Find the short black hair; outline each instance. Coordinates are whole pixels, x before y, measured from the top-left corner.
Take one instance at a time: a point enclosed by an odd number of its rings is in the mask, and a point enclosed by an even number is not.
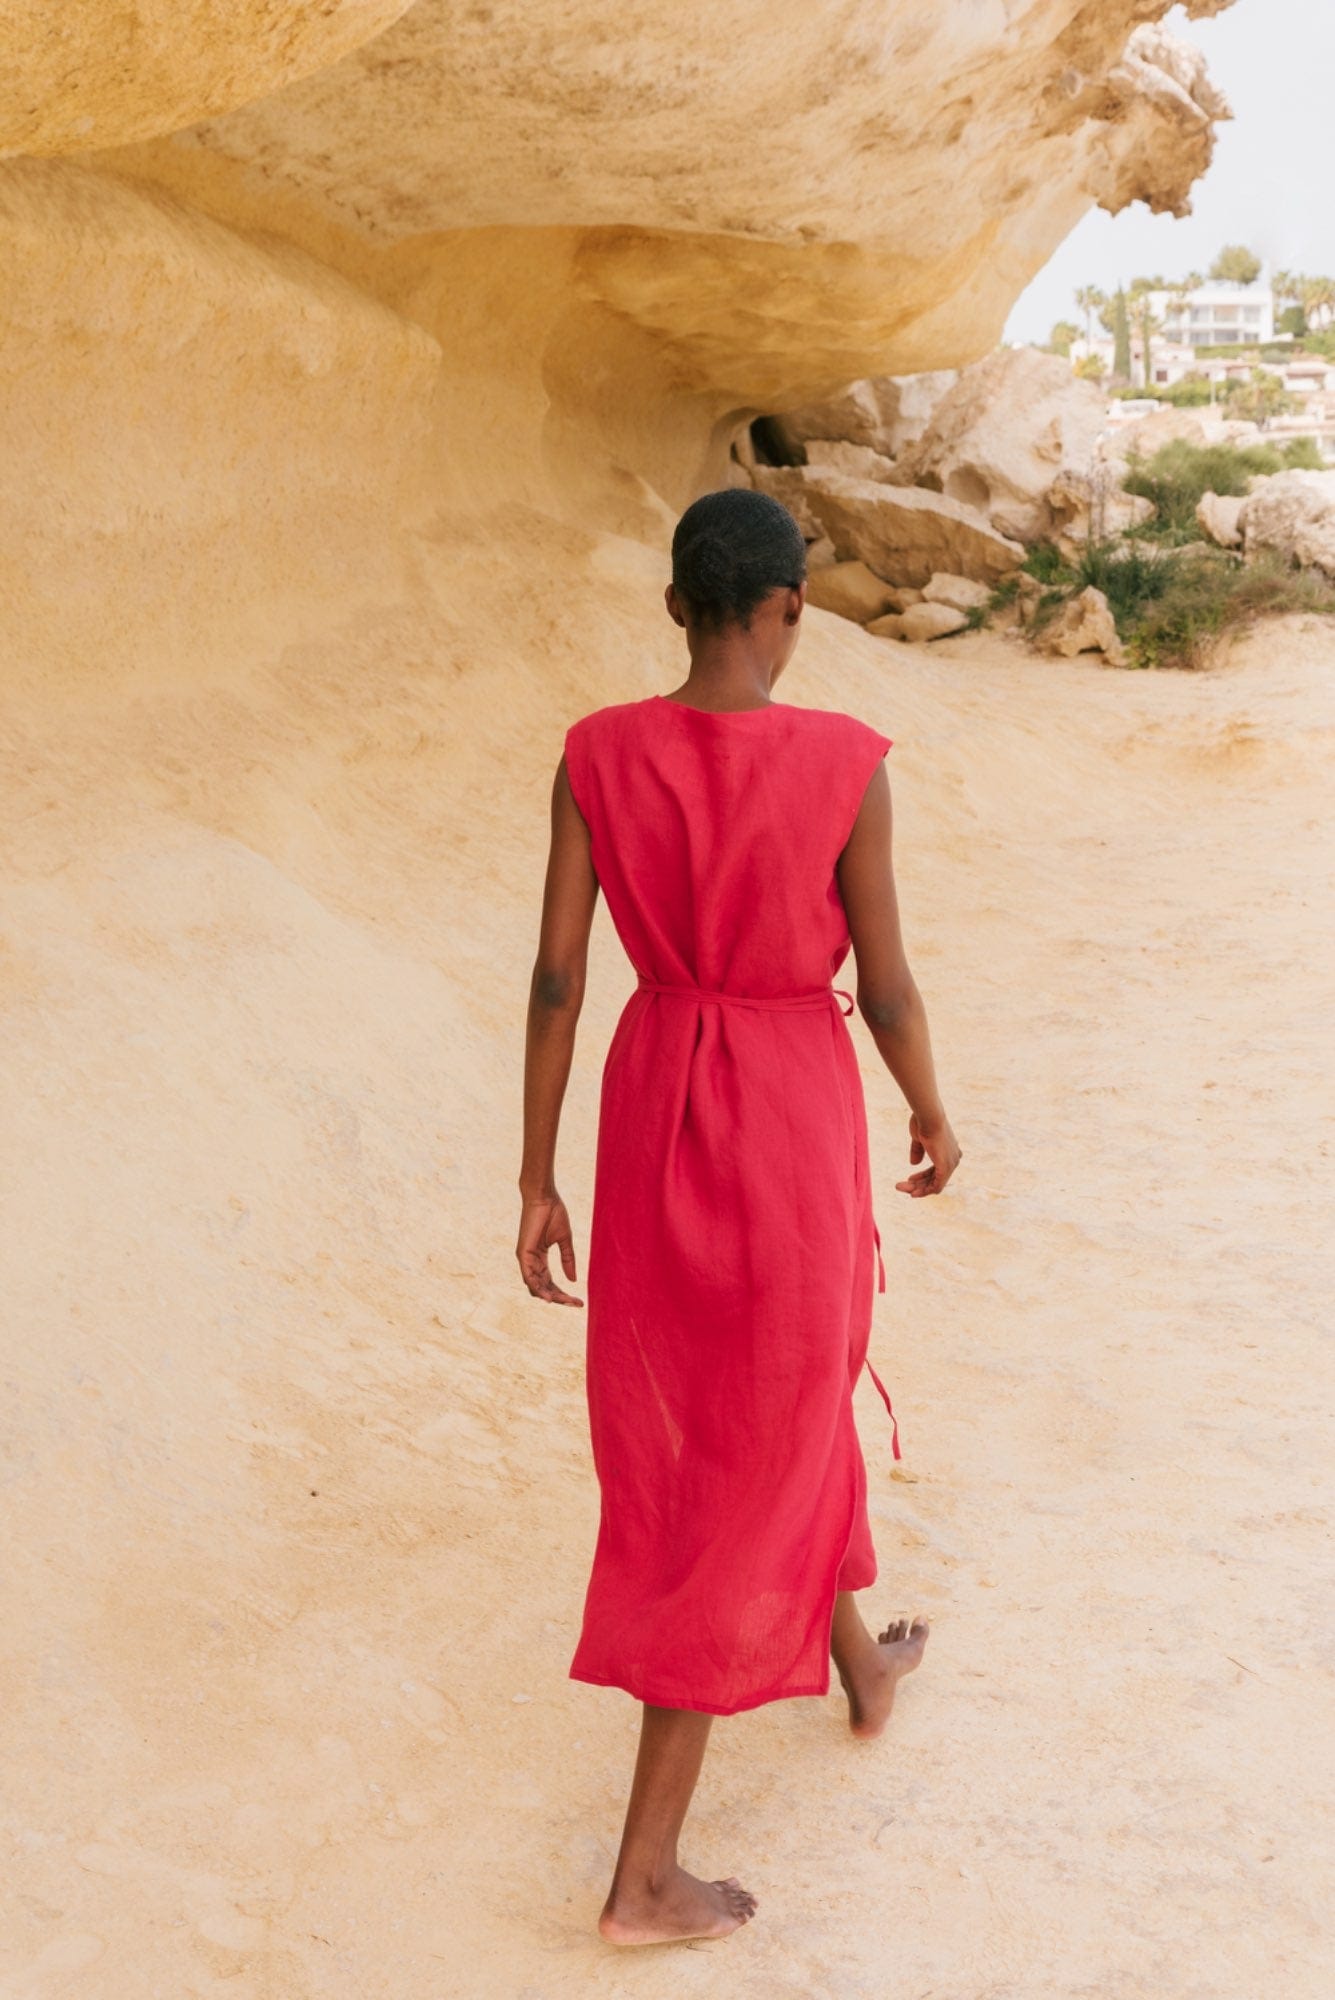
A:
[[[806,548],[800,528],[790,511],[771,495],[740,487],[707,493],[692,503],[678,521],[672,540],[672,582],[696,621],[715,629],[734,622],[748,628],[753,611],[775,588],[798,588],[806,578]]]

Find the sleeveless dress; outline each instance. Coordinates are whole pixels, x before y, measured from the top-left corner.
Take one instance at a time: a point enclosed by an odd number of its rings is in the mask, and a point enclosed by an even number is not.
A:
[[[600,709],[575,722],[565,737],[565,768],[611,917],[638,977],[614,1031],[603,1074],[587,1275],[587,1399],[602,1513],[572,1678],[621,1688],[646,1703],[724,1714],[828,1690],[830,1629],[835,1591],[863,1589],[877,1575],[851,1391],[867,1357],[879,1239],[872,1213],[865,1106],[855,1052],[832,981],[851,946],[834,868],[889,739],[851,715],[782,705],[711,714],[656,696]]]

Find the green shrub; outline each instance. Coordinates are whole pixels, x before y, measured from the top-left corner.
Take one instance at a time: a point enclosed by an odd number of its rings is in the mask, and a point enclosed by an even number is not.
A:
[[[1285,441],[1280,450],[1285,469],[1318,470],[1329,469],[1328,462],[1323,458],[1315,437],[1303,435]]]
[[[1225,628],[1267,613],[1305,611],[1335,616],[1335,587],[1314,571],[1295,569],[1275,554],[1244,564],[1223,550],[1148,549],[1134,544],[1092,544],[1083,552],[1067,588],[1046,590],[1035,614],[1035,626],[1042,626],[1071,595],[1092,585],[1105,594],[1132,667],[1200,667],[1217,635]]]
[[[1210,644],[1231,616],[1230,603],[1236,568],[1225,556],[1169,554],[1162,558],[1164,570],[1159,591],[1118,624],[1126,643],[1129,662],[1136,667],[1195,666],[1201,663]]]
[[[1222,495],[1243,495],[1253,477],[1295,467],[1319,469],[1323,463],[1313,439],[1304,436],[1277,444],[1268,442],[1242,446],[1223,443],[1201,445],[1177,438],[1162,445],[1147,462],[1133,453],[1123,484],[1126,492],[1149,499],[1157,511],[1148,532],[1194,535],[1196,507],[1207,490]]]
[[[1070,583],[1073,573],[1054,544],[1039,542],[1030,547],[1021,568],[1041,583],[1046,585]]]
[[[1113,398],[1124,400],[1150,399],[1175,407],[1201,407],[1211,403],[1211,384],[1205,375],[1190,373],[1174,384],[1130,385],[1111,391]]]
[[[1241,465],[1231,447],[1201,447],[1177,438],[1161,446],[1148,461],[1137,452],[1131,454],[1123,484],[1126,492],[1149,500],[1155,508],[1155,527],[1162,529],[1194,526],[1195,508],[1204,492],[1243,493],[1251,477],[1251,470]]]
[[[1091,543],[1083,550],[1076,568],[1075,590],[1093,586],[1105,594],[1120,632],[1144,612],[1145,607],[1161,599],[1168,592],[1179,565],[1171,552],[1150,552],[1137,545],[1122,547],[1106,544]]]

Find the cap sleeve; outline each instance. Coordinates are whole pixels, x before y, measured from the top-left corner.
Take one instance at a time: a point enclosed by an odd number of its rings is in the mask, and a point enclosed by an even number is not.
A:
[[[849,738],[842,758],[845,784],[840,788],[840,832],[837,852],[841,853],[851,834],[873,773],[893,744],[893,739],[857,719],[850,718]]]
[[[588,716],[570,725],[565,734],[563,752],[567,777],[575,804],[586,824],[591,824],[588,782]]]

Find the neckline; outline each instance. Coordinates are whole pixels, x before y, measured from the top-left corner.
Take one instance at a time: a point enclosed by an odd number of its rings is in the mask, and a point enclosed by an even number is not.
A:
[[[663,694],[656,694],[648,698],[653,702],[693,715],[716,719],[723,718],[732,719],[786,709],[789,705],[773,701],[750,708],[731,710],[709,710],[673,700]]]

